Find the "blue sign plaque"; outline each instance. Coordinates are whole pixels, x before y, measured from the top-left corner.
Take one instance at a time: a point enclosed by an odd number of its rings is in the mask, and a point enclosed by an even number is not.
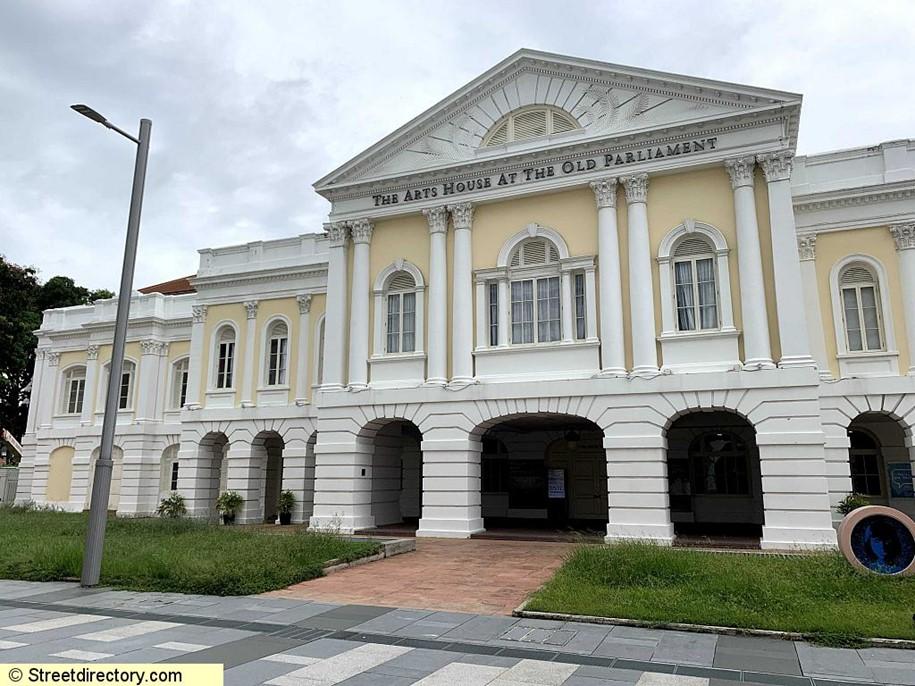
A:
[[[915,489],[913,489],[913,479],[911,462],[903,462],[901,463],[892,463],[887,465],[888,474],[890,485],[890,495],[894,498],[910,498],[915,497]]]

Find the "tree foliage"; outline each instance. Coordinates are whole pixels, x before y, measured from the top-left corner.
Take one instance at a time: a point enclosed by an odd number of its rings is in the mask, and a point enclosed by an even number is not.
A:
[[[104,289],[92,290],[76,285],[71,277],[53,276],[43,284],[39,282],[36,270],[32,267],[16,265],[0,255],[0,426],[7,429],[17,438],[21,438],[26,426],[28,392],[27,387],[32,375],[37,340],[33,333],[41,324],[43,309],[89,304],[95,300],[113,297],[113,293]]]

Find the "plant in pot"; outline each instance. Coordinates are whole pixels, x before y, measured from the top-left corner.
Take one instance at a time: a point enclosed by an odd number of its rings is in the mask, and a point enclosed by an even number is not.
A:
[[[280,494],[278,506],[279,506],[279,520],[281,525],[287,525],[291,524],[292,511],[294,507],[296,500],[294,493],[290,490],[285,490]]]
[[[158,515],[163,518],[176,519],[186,515],[187,511],[184,497],[176,492],[172,492],[167,497],[162,499],[157,509]]]
[[[216,502],[217,511],[222,512],[223,523],[226,525],[233,524],[238,510],[242,505],[244,501],[241,495],[234,491],[226,491],[219,496]]]

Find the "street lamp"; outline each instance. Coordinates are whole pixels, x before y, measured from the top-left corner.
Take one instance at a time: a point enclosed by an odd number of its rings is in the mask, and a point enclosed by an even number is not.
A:
[[[77,104],[70,107],[78,113],[116,132],[138,145],[137,150],[125,248],[118,299],[116,321],[105,406],[100,451],[95,467],[90,506],[89,521],[80,583],[85,588],[95,586],[99,583],[112,471],[112,454],[116,424],[124,353],[133,280],[151,127],[150,119],[141,119],[138,138],[133,136],[112,124],[102,115],[84,104]]]

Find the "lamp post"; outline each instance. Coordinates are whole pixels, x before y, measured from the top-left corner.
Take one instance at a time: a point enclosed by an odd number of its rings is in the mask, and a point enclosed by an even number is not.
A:
[[[82,103],[70,107],[80,114],[116,132],[137,144],[137,150],[125,248],[118,299],[116,320],[104,414],[100,452],[96,462],[90,504],[89,522],[81,575],[81,586],[86,587],[95,586],[99,583],[112,471],[112,454],[116,424],[125,344],[134,271],[151,127],[150,119],[141,119],[137,138],[112,124],[102,115]]]

